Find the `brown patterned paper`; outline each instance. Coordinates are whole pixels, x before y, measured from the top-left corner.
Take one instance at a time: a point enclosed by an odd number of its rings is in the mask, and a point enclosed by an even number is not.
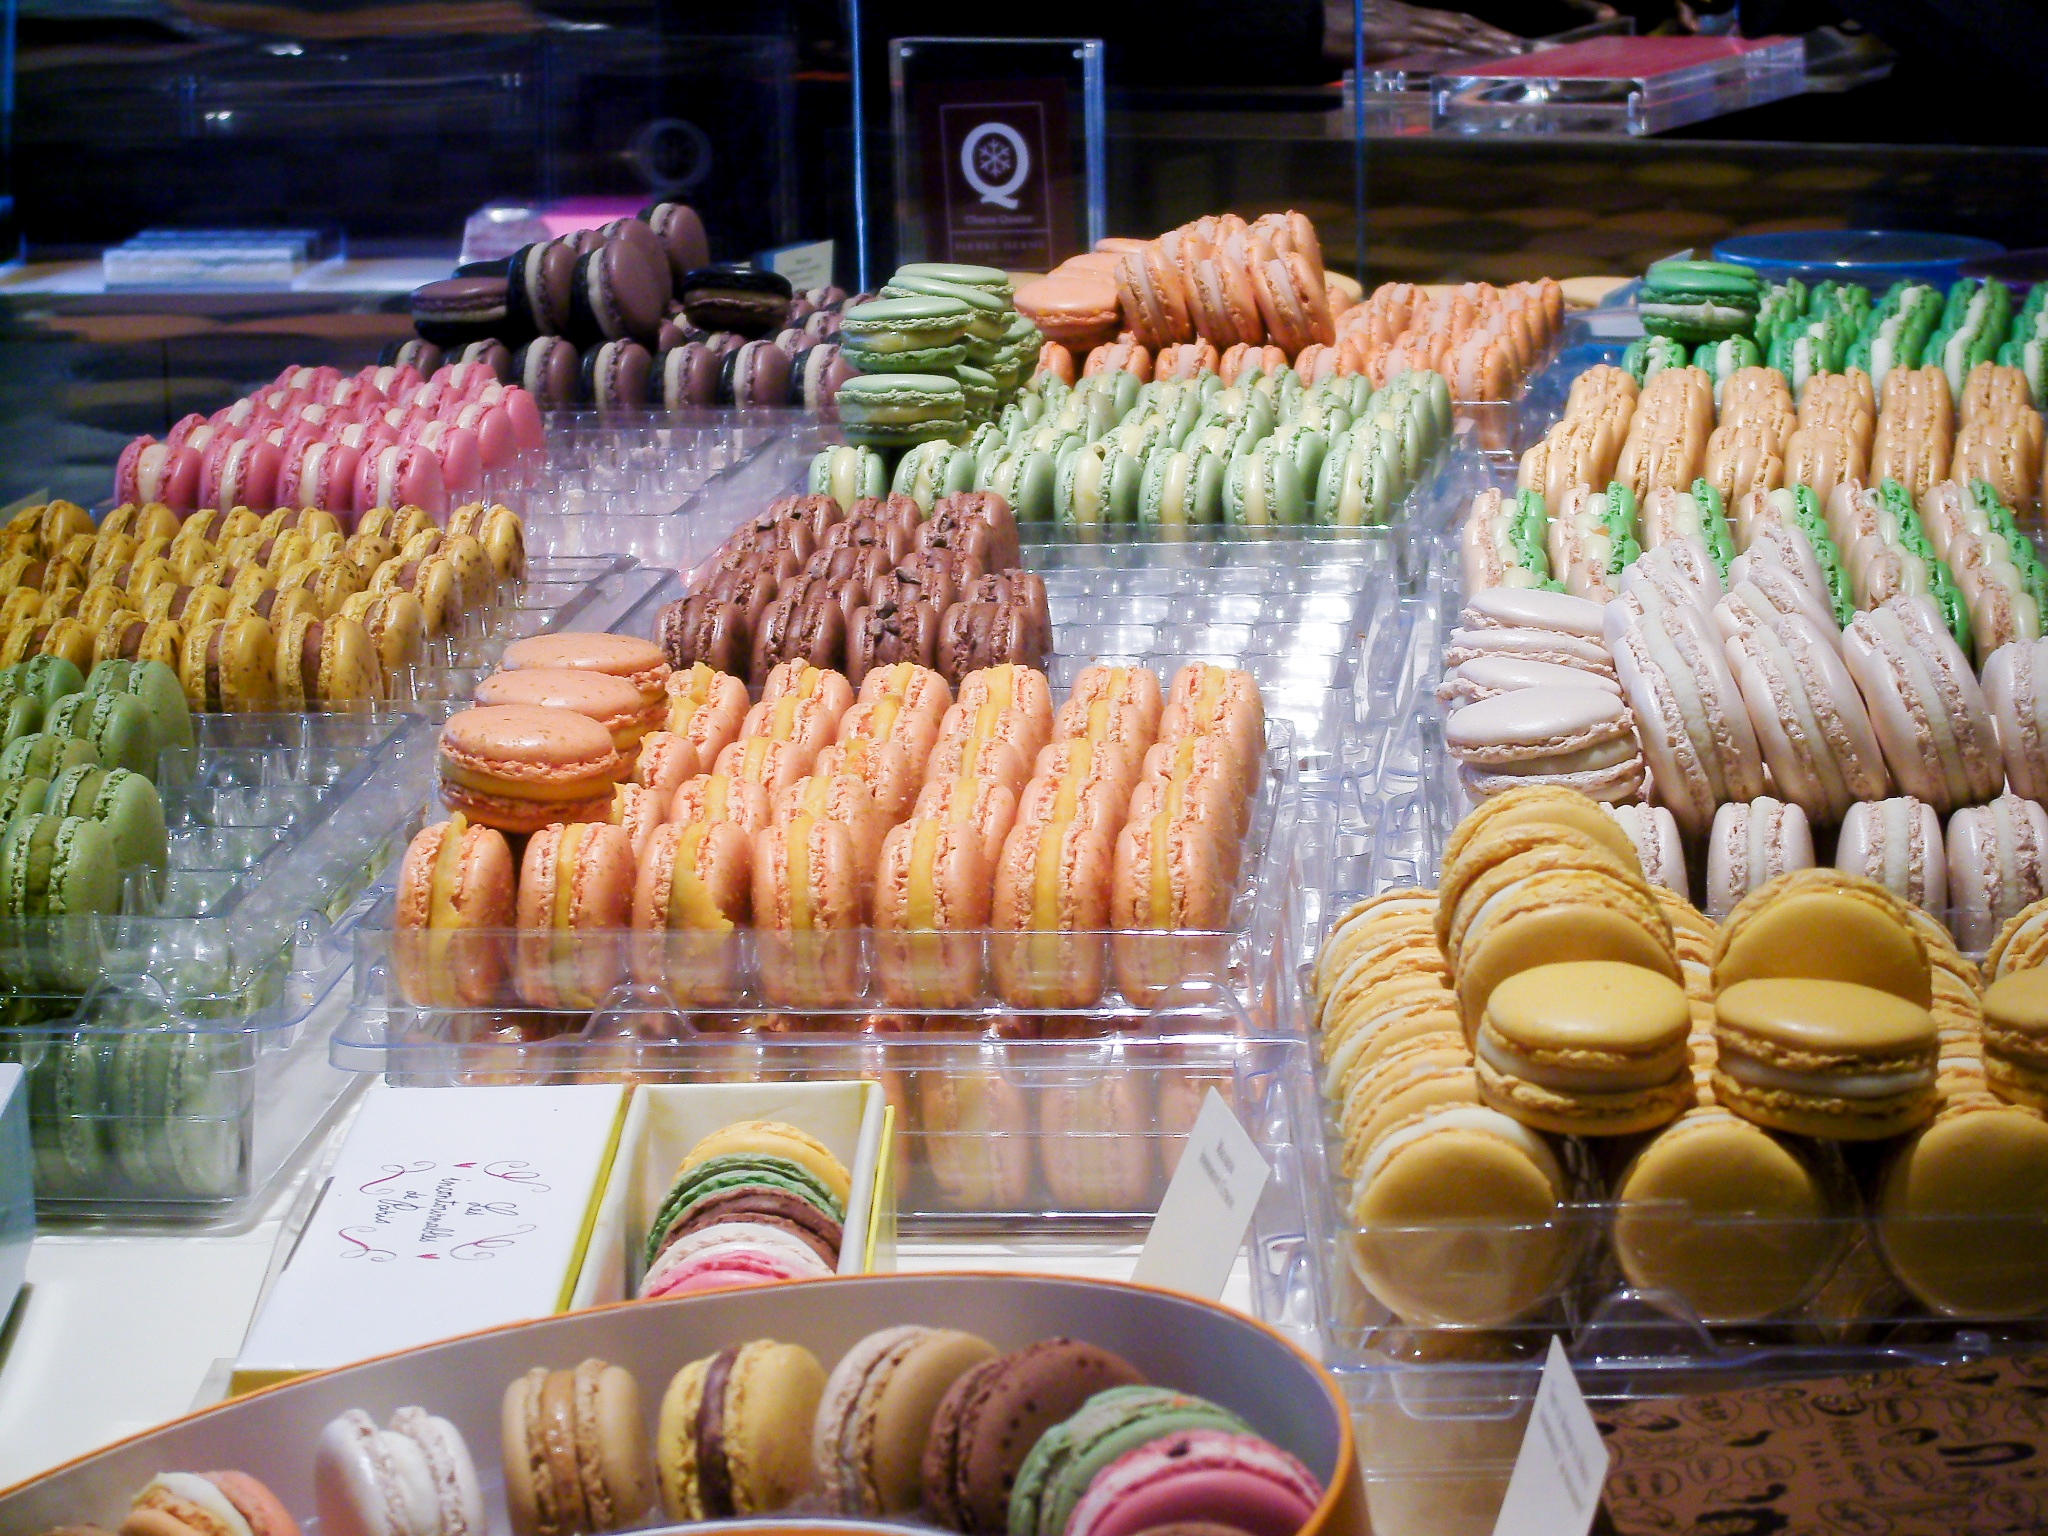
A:
[[[1645,1400],[1622,1408],[1594,1410],[1613,1459],[1606,1487],[1603,1529],[1624,1536],[2005,1536],[2048,1531],[2048,1355],[1776,1384],[1702,1396]]]

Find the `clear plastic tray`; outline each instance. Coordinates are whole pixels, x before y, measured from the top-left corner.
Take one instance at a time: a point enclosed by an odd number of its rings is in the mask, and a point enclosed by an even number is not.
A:
[[[1801,38],[1616,37],[1592,39],[1565,47],[1446,69],[1432,79],[1432,126],[1436,131],[1460,134],[1610,134],[1636,136],[1658,133],[1800,94],[1806,85],[1805,45]]]
[[[522,513],[530,548],[552,557],[599,555],[630,558],[654,566],[686,571],[711,552],[730,529],[802,475],[811,455],[827,440],[818,418],[796,410],[750,409],[663,413],[554,412],[546,418],[547,450],[541,462],[489,480],[485,493]]]
[[[156,774],[170,841],[166,870],[129,876],[118,915],[0,922],[0,1053],[29,1068],[39,1210],[46,1219],[179,1220],[232,1225],[313,1133],[355,1080],[328,1064],[328,1038],[351,992],[337,984],[353,959],[351,932],[375,904],[374,881],[405,847],[433,781],[436,724],[513,639],[559,624],[603,624],[662,578],[621,559],[535,559],[524,583],[434,642],[403,682],[399,706],[363,712],[194,715],[195,746],[161,754]]]

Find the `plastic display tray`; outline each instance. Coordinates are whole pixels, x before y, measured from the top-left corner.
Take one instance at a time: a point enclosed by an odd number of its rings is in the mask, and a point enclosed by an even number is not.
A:
[[[118,915],[0,921],[0,1056],[27,1068],[39,1211],[45,1219],[175,1220],[231,1225],[322,1124],[354,1080],[328,1063],[328,1039],[351,992],[337,985],[353,959],[351,932],[376,903],[374,883],[413,834],[433,780],[436,724],[513,639],[559,624],[602,623],[660,578],[617,558],[533,560],[527,581],[432,643],[403,683],[401,704],[364,712],[194,715],[195,746],[161,754],[156,774],[170,840],[165,870],[129,876]]]
[[[1698,1216],[1680,1203],[1634,1216],[1765,1265],[1794,1249],[1821,1256],[1801,1297],[1764,1320],[1736,1325],[1703,1321],[1676,1293],[1633,1286],[1615,1258],[1613,1184],[1634,1145],[1552,1138],[1574,1187],[1552,1221],[1525,1226],[1443,1223],[1361,1230],[1345,1211],[1348,1192],[1326,1161],[1329,1109],[1312,1080],[1296,1086],[1302,1140],[1282,1165],[1296,1185],[1262,1203],[1251,1239],[1254,1304],[1261,1317],[1313,1343],[1344,1382],[1355,1409],[1375,1529],[1397,1536],[1490,1531],[1522,1434],[1550,1336],[1562,1337],[1583,1390],[1597,1404],[1906,1365],[1949,1364],[2048,1344],[2048,1306],[1992,1316],[1941,1315],[1912,1298],[1885,1265],[1871,1196],[1886,1149],[1795,1142],[1834,1193],[1834,1214],[1810,1221]],[[1305,969],[1332,917],[1356,898],[1398,885],[1434,886],[1447,837],[1466,807],[1442,739],[1442,711],[1433,695],[1444,637],[1463,602],[1448,548],[1428,577],[1378,610],[1365,647],[1361,713],[1378,723],[1341,782],[1308,787],[1300,816],[1302,946],[1297,1009],[1307,1012]],[[1489,1329],[1405,1324],[1368,1291],[1354,1261],[1361,1250],[1403,1254],[1455,1285],[1481,1290],[1538,1244],[1569,1256],[1558,1282],[1538,1305],[1509,1323]],[[1995,1226],[2004,1242],[2026,1243],[2014,1219],[1934,1212],[1889,1236],[1966,1249]],[[2048,1251],[2048,1223],[2032,1245]]]
[[[547,447],[540,463],[491,481],[487,494],[522,513],[530,548],[556,558],[567,556],[621,556],[659,567],[687,570],[701,560],[740,519],[758,510],[803,472],[810,456],[825,440],[819,418],[796,410],[752,409],[661,413],[552,412],[546,417]]]
[[[1798,37],[1723,38],[1693,37],[1602,37],[1513,57],[1448,68],[1432,79],[1432,125],[1437,131],[1467,134],[1654,134],[1799,94],[1806,88],[1805,42]]]

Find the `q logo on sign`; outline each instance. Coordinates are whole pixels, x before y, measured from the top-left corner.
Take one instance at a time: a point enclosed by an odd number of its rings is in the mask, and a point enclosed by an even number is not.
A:
[[[986,122],[972,129],[963,140],[960,152],[961,171],[969,187],[979,195],[981,201],[1014,211],[1019,204],[1014,194],[1025,184],[1031,169],[1031,154],[1025,139],[1015,128],[1000,122]]]

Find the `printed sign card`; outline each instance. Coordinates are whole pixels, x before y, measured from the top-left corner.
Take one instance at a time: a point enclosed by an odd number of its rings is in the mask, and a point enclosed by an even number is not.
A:
[[[564,1306],[618,1132],[626,1090],[620,1085],[392,1089],[370,1092],[337,1157],[326,1188],[247,1338],[235,1377],[236,1390],[502,1323],[548,1315]]]

